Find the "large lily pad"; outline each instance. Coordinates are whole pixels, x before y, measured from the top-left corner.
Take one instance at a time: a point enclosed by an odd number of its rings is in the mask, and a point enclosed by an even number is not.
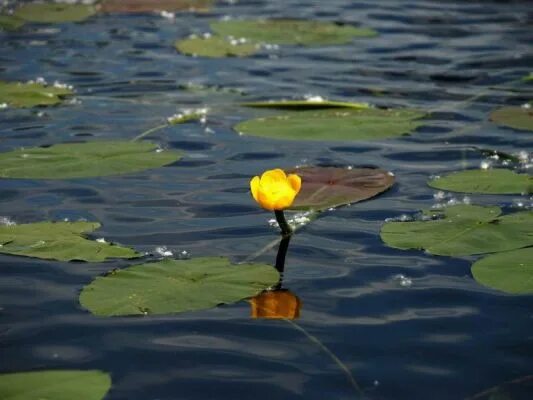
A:
[[[271,266],[263,264],[248,264],[232,265],[228,259],[221,257],[204,257],[188,260],[169,260],[139,265],[116,271],[109,275],[97,278],[83,289],[80,295],[80,303],[92,313],[101,316],[110,316],[177,313],[213,308],[221,304],[233,303],[256,295],[265,289],[276,284],[279,279],[279,273]]]
[[[9,107],[23,108],[41,105],[54,105],[61,102],[62,97],[73,94],[72,90],[65,87],[50,86],[39,83],[0,82],[0,103],[6,103]]]
[[[432,254],[452,256],[461,256],[506,251],[533,245],[533,212],[527,211],[500,216],[501,211],[499,207],[487,207],[468,205],[457,205],[443,209],[441,219],[426,221],[398,222],[388,222],[383,225],[381,231],[381,238],[389,246],[401,249],[423,249]]]
[[[475,279],[481,284],[507,293],[516,294],[528,294],[533,293],[533,247],[490,255],[474,263],[472,267],[472,273]]]
[[[236,38],[245,38],[254,42],[287,45],[303,45],[307,46],[318,45],[328,45],[349,43],[353,38],[373,37],[378,34],[373,30],[366,28],[358,28],[353,26],[336,24],[327,22],[285,19],[277,20],[231,20],[214,22],[210,24],[212,30],[221,36],[230,36]]]
[[[233,43],[229,40],[214,36],[203,38],[196,37],[184,39],[176,42],[175,45],[176,49],[180,52],[187,55],[207,57],[211,58],[230,57],[244,57],[255,53],[258,49],[257,45],[250,43]]]
[[[44,148],[39,148],[20,149],[0,154],[0,177],[9,178],[50,179],[62,179],[109,176],[135,172],[163,166],[176,161],[182,157],[180,152],[170,150],[158,151],[157,145],[144,141],[135,142],[125,141],[94,141],[96,142],[59,144]]]
[[[111,258],[133,258],[141,256],[134,250],[109,243],[104,240],[95,241],[87,239],[85,235],[99,228],[101,224],[94,222],[44,222],[14,225],[0,225],[0,253],[64,261],[80,260],[92,262],[99,262]]]
[[[35,2],[21,5],[15,10],[13,15],[28,22],[43,23],[52,23],[75,22],[83,21],[96,13],[96,9],[93,5],[58,3],[54,2],[40,3]]]
[[[346,109],[311,110],[294,112],[244,121],[236,125],[234,129],[241,134],[284,140],[342,141],[369,140],[376,140],[409,134],[422,124],[421,118],[427,115],[420,111],[404,109],[393,110],[375,109]]]
[[[513,106],[506,106],[492,111],[490,115],[490,120],[498,124],[520,130],[533,131],[533,108],[529,108]]]
[[[452,173],[448,175],[430,180],[427,184],[433,188],[450,191],[469,193],[496,194],[512,194],[533,193],[533,176],[526,174],[520,174],[510,170],[504,169],[477,169],[475,170],[467,170]]]
[[[298,110],[326,109],[331,108],[344,108],[367,109],[370,107],[368,103],[361,103],[343,102],[324,100],[316,100],[311,99],[307,100],[285,100],[273,101],[251,102],[242,103],[242,106],[258,108],[272,108],[279,109]]]
[[[290,208],[297,210],[309,210],[318,211],[362,201],[373,197],[385,191],[393,185],[395,179],[392,173],[379,169],[365,168],[352,169],[329,167],[302,167],[289,172],[297,174],[302,178],[302,184],[301,189],[294,202]]]
[[[182,11],[207,11],[213,6],[213,0],[103,0],[100,4],[100,11],[108,13],[145,13],[157,11],[177,12]]]
[[[45,370],[47,371],[24,372],[4,374],[0,374],[0,399],[5,400],[102,400],[111,386],[111,379],[108,373],[96,370]]]
[[[11,31],[19,29],[21,27],[25,24],[25,21],[19,18],[12,15],[0,15],[0,30]]]

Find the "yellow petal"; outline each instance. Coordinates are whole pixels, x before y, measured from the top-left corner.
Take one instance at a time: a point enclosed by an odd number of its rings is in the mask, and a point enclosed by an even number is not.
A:
[[[295,174],[289,174],[287,178],[288,181],[291,186],[296,193],[296,194],[299,193],[299,192],[301,188],[301,177]]]
[[[259,189],[258,196],[258,201],[261,206],[262,207],[270,211],[274,211],[274,206],[275,206],[272,198],[266,193],[260,190]]]
[[[274,169],[272,170],[268,170],[264,172],[261,178],[262,179],[267,178],[267,180],[279,181],[283,181],[286,180],[286,175],[284,171],[280,169]]]
[[[252,195],[255,201],[258,202],[258,195],[260,183],[260,179],[259,176],[255,176],[250,182],[250,186]]]

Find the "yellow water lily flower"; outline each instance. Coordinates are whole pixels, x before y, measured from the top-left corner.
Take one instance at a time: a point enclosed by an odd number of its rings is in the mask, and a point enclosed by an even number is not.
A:
[[[295,174],[286,175],[284,171],[280,169],[272,169],[264,172],[261,177],[256,176],[250,181],[251,192],[254,199],[264,208],[271,211],[275,211],[282,210],[291,206],[296,196],[299,192],[301,187],[301,178]]]

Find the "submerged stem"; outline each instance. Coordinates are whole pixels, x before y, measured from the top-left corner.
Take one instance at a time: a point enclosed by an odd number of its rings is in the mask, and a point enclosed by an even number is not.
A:
[[[133,142],[137,141],[151,134],[152,133],[165,128],[170,125],[166,124],[163,124],[149,129],[143,132],[137,136],[132,139]]]
[[[359,398],[364,398],[364,393],[362,389],[357,382],[349,369],[333,352],[316,337],[308,332],[302,327],[293,321],[289,319],[283,319],[293,327],[305,335],[311,342],[315,344],[333,360],[345,374],[352,387],[353,387]]]

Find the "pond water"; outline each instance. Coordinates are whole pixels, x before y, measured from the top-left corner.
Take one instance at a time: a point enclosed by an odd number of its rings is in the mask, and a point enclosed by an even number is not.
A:
[[[163,316],[95,318],[80,306],[77,298],[82,287],[104,272],[139,262],[119,260],[102,263],[56,262],[0,254],[1,373],[50,369],[101,369],[110,373],[114,382],[106,400],[294,399],[361,399],[345,369],[369,399],[465,399],[499,384],[533,374],[532,295],[513,296],[484,287],[473,279],[469,268],[474,257],[439,257],[415,250],[402,251],[385,246],[378,233],[385,219],[409,215],[443,200],[425,183],[430,176],[477,166],[486,159],[475,147],[514,153],[533,149],[532,135],[489,123],[487,113],[501,105],[521,105],[533,96],[515,82],[530,72],[533,64],[531,3],[526,1],[370,1],[242,0],[218,3],[209,13],[177,14],[174,20],[155,14],[98,15],[81,23],[28,26],[16,32],[0,32],[0,79],[21,82],[39,77],[75,86],[75,100],[56,107],[0,110],[0,151],[65,142],[132,138],[184,108],[209,108],[206,125],[196,122],[166,127],[148,137],[163,148],[184,150],[184,158],[166,167],[119,176],[65,180],[0,179],[1,214],[18,223],[82,218],[101,222],[102,228],[92,235],[152,254],[163,245],[176,256],[225,256],[240,262],[276,238],[278,231],[267,222],[273,215],[255,205],[249,193],[249,179],[267,169],[300,165],[375,166],[394,172],[397,184],[376,199],[325,212],[294,235],[286,258],[284,286],[302,300],[297,326],[282,320],[251,319],[250,303],[244,301],[208,310]],[[433,112],[422,127],[410,136],[367,142],[296,142],[237,135],[231,126],[267,112],[238,106],[243,101],[303,97],[307,94],[342,101],[366,102],[383,107],[409,107]],[[212,59],[180,55],[173,46],[176,39],[209,31],[208,21],[225,17],[301,18],[356,23],[376,29],[380,36],[327,47],[280,46],[249,57]],[[512,209],[519,203],[532,203],[526,195],[468,195],[473,204],[495,204]],[[532,384],[516,387],[513,399],[532,398]],[[255,261],[275,264],[276,247],[261,254]],[[464,201],[463,194],[449,194],[444,200]],[[191,84],[207,90],[191,90]]]

